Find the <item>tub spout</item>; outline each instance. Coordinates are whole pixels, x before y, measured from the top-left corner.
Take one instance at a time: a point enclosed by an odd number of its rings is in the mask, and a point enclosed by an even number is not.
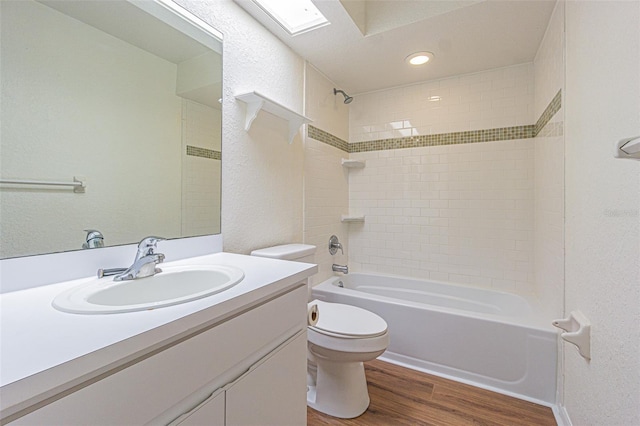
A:
[[[340,272],[344,274],[348,274],[348,267],[347,265],[343,265],[333,264],[332,266],[332,270],[335,272]]]

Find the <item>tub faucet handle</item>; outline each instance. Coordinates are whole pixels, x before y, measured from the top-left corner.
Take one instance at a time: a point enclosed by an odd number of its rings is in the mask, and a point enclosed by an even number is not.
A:
[[[338,248],[341,252],[341,254],[344,254],[343,248],[336,235],[332,235],[330,238],[329,243],[329,251],[331,255],[336,255]]]

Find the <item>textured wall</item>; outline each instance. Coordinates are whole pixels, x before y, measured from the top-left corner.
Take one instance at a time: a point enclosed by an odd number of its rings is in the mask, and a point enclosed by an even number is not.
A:
[[[565,404],[574,425],[640,425],[640,216],[640,162],[614,159],[612,154],[616,140],[639,134],[640,124],[640,2],[603,2],[567,1],[566,6],[566,104],[565,108],[566,182],[566,312],[579,308],[592,322],[591,362],[584,360],[570,344],[565,344]]]
[[[317,284],[333,275],[331,268],[332,263],[346,264],[348,260],[348,225],[341,222],[341,214],[347,214],[349,209],[348,186],[348,171],[340,165],[342,158],[348,158],[348,153],[307,136],[305,137],[304,202],[305,206],[304,235],[305,243],[316,245],[318,249],[315,258],[319,266],[319,272],[312,279],[312,284]],[[348,106],[343,103],[341,95],[336,96],[332,93],[335,85],[312,66],[307,65],[306,78],[306,113],[313,121],[313,126],[344,140],[348,139]],[[345,254],[330,255],[327,248],[329,239],[332,234],[337,235],[344,247]]]
[[[285,121],[263,112],[258,115],[249,132],[244,131],[245,105],[233,97],[238,94],[257,91],[298,112],[302,112],[304,61],[230,0],[210,2],[182,0],[177,2],[224,34],[223,79],[223,123],[222,202],[222,229],[225,251],[247,253],[254,249],[277,244],[302,241],[303,203],[303,150],[301,134],[295,137],[292,145],[287,144],[288,125]]]

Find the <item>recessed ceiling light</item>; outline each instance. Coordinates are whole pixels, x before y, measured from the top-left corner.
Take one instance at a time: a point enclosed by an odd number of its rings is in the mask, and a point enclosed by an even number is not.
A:
[[[329,24],[329,22],[310,0],[252,0],[257,5],[279,24],[290,34],[294,36]]]
[[[432,60],[434,56],[432,52],[423,51],[421,52],[417,52],[410,55],[406,57],[405,61],[414,66],[422,65]]]

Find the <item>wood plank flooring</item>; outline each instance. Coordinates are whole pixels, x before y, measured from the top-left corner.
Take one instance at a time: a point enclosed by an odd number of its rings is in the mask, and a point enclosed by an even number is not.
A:
[[[423,425],[446,426],[470,425],[521,426],[538,426],[557,425],[550,408],[416,371],[377,360],[365,364],[371,404],[364,414],[354,419],[336,419],[307,407],[308,426],[331,425],[362,426],[389,425]]]

